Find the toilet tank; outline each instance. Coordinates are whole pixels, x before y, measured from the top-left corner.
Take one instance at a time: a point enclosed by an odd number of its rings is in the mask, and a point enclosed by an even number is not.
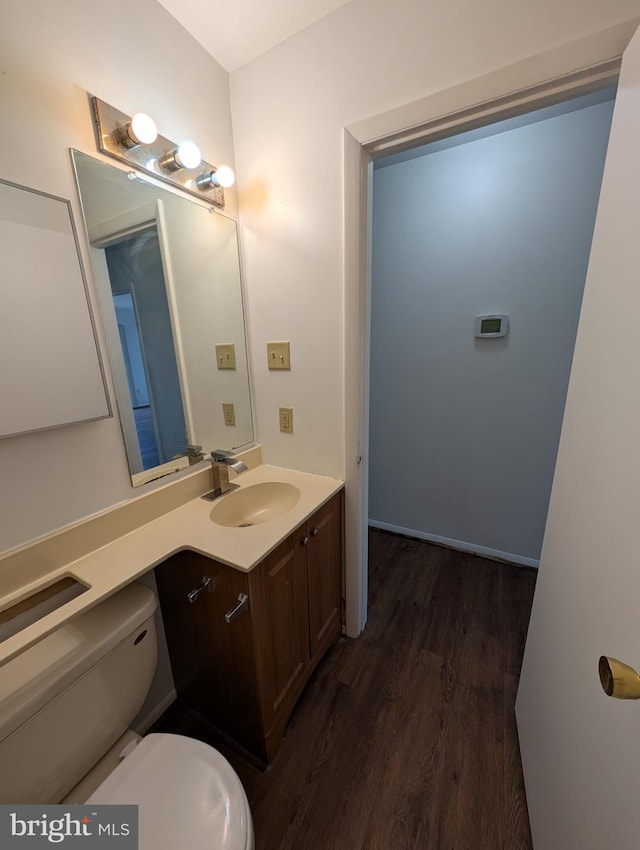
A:
[[[157,639],[154,616],[157,600],[150,588],[134,583],[68,623],[0,668],[0,803],[58,803],[70,791],[127,729],[143,703],[154,676],[157,660]]]

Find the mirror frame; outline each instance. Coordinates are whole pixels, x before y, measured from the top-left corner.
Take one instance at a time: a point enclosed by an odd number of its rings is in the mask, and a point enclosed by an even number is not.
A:
[[[0,439],[107,418],[113,415],[107,387],[104,363],[98,340],[95,318],[71,203],[68,199],[0,178],[0,193],[4,193],[0,221],[6,280],[3,329],[0,347],[5,367],[0,377],[0,392],[4,411],[0,418]],[[60,312],[70,320],[64,327],[54,319]]]

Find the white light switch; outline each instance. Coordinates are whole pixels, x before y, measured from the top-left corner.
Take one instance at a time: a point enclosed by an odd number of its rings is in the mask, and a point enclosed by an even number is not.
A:
[[[268,366],[269,370],[290,370],[290,344],[287,340],[280,342],[267,342],[267,346]]]
[[[217,369],[227,369],[236,370],[235,344],[216,344],[215,348],[216,354]]]

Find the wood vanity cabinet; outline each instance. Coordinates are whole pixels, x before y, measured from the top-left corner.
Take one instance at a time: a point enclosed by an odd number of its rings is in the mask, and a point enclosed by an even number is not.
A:
[[[343,495],[340,491],[247,574],[191,551],[180,552],[156,568],[156,579],[176,689],[182,702],[251,752],[267,761],[275,754],[296,701],[319,660],[342,632]],[[248,595],[248,604],[228,623],[224,617],[238,605],[242,594]],[[197,594],[189,602],[189,594],[201,588]]]

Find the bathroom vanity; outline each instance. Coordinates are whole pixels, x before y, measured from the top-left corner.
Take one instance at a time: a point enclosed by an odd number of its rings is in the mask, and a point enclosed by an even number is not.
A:
[[[259,446],[242,454],[250,470],[235,478],[236,490],[211,502],[201,497],[211,489],[211,470],[205,466],[150,493],[0,557],[0,626],[18,626],[0,637],[0,666],[150,571],[155,571],[176,690],[182,702],[265,762],[273,756],[298,697],[324,652],[340,637],[342,621],[343,481],[262,464]],[[39,610],[40,600],[56,592],[60,604]]]
[[[155,568],[156,579],[177,694],[184,704],[266,762],[275,754],[289,718],[303,687],[325,652],[341,635],[342,611],[343,493],[339,492],[289,535],[250,572],[243,572],[192,551],[182,551]]]

